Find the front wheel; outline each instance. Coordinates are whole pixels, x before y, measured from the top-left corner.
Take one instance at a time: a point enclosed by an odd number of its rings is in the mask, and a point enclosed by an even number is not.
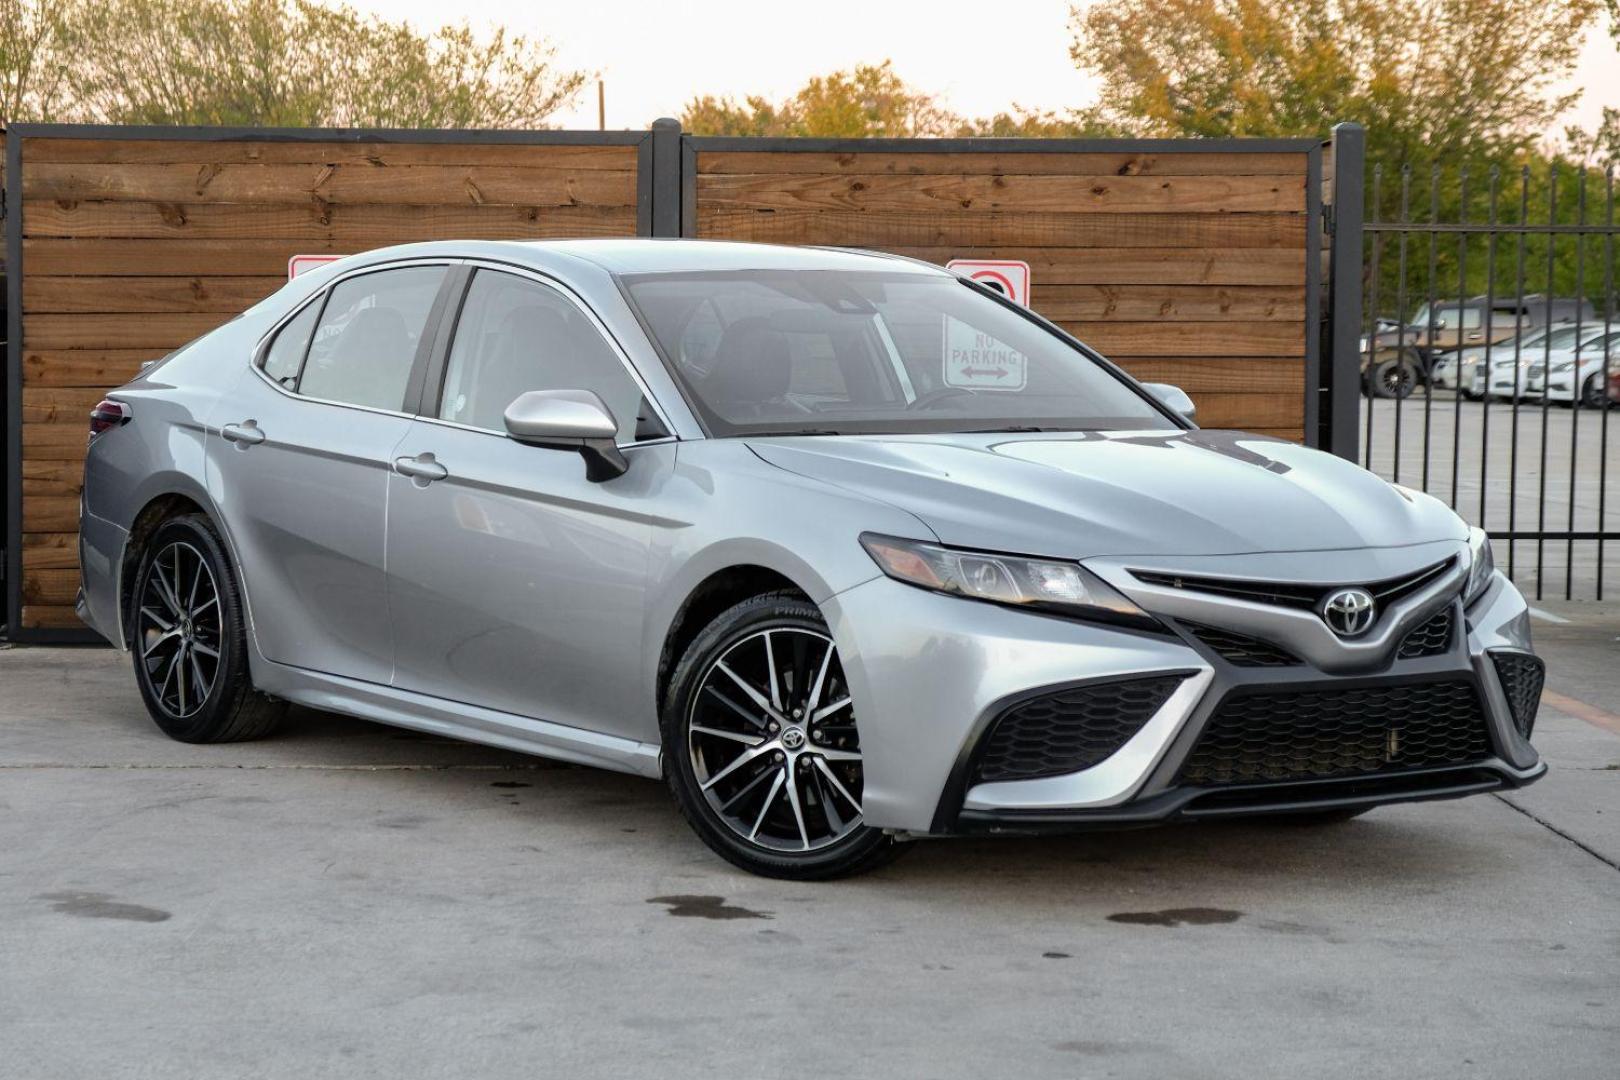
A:
[[[1413,393],[1418,381],[1417,369],[1411,362],[1403,358],[1397,357],[1382,360],[1373,365],[1367,376],[1368,391],[1372,397],[1391,399],[1405,399]]]
[[[1611,406],[1604,387],[1602,374],[1598,373],[1588,377],[1583,384],[1580,395],[1580,406],[1588,408],[1605,409]]]
[[[164,522],[150,537],[139,565],[130,616],[130,643],[139,690],[151,717],[166,734],[179,741],[197,743],[244,741],[268,734],[281,720],[286,705],[254,692],[250,681],[244,615],[238,587],[221,542],[210,521],[199,515],[187,515]]]
[[[762,876],[803,880],[826,879],[864,872],[893,857],[899,849],[893,838],[864,823],[864,778],[859,725],[837,650],[818,608],[800,597],[776,592],[746,600],[717,617],[691,644],[674,673],[661,717],[666,778],[685,817],[704,842],[731,863]]]

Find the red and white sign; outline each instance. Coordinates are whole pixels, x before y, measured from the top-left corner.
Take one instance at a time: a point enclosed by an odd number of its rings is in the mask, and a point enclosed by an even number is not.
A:
[[[1030,266],[1025,262],[1016,260],[956,259],[948,262],[945,268],[1001,293],[1022,306],[1029,307],[1031,276]]]
[[[340,259],[345,256],[337,255],[304,254],[291,256],[288,261],[288,278],[291,280],[304,273]]]

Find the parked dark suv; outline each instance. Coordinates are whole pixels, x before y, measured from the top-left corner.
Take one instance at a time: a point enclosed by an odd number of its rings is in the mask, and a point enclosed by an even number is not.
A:
[[[1388,326],[1389,320],[1380,319],[1374,333],[1361,341],[1361,364],[1367,396],[1391,398],[1407,398],[1420,383],[1429,383],[1434,363],[1443,356],[1471,347],[1492,345],[1532,329],[1551,324],[1580,321],[1590,323],[1598,319],[1591,301],[1578,298],[1549,298],[1540,293],[1519,297],[1476,296],[1466,299],[1438,299],[1422,305],[1404,325]]]

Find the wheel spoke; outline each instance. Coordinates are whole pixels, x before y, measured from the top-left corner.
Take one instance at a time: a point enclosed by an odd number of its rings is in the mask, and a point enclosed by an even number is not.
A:
[[[195,612],[198,590],[205,573],[205,565],[200,556],[197,560],[197,568],[193,578],[187,603],[187,607],[194,616]],[[177,569],[178,567],[178,552],[177,554]]]
[[[217,595],[214,595],[193,609],[192,616],[194,619],[203,612],[214,606],[217,602]]]
[[[785,722],[785,718],[760,691],[747,682],[722,660],[716,664],[717,669],[724,673],[741,688],[754,704],[773,718],[781,722]]]
[[[823,707],[815,712],[812,718],[812,722],[818,722],[848,706],[851,704],[851,698],[846,695],[838,700]]]
[[[198,641],[194,640],[191,644],[192,650],[217,661],[219,657],[219,652],[215,649]]]
[[[826,679],[835,650],[834,645],[829,641],[813,685],[805,704],[806,713],[813,713],[820,702]]]
[[[140,613],[157,625],[159,629],[167,633],[174,631],[176,625],[174,621],[165,619],[154,609],[148,606],[140,607]]]
[[[757,773],[755,777],[728,798],[717,808],[723,813],[727,812],[735,805],[743,800],[746,796],[755,791],[764,780],[773,775],[772,771],[764,770]]]
[[[860,753],[853,751],[817,746],[814,752],[819,756],[830,761],[839,761],[858,762],[862,761]]]
[[[171,629],[164,632],[143,649],[142,658],[145,659],[162,644],[179,636],[179,631],[176,629]]]
[[[201,666],[194,649],[187,649],[187,655],[194,678],[194,695],[199,706],[205,701],[211,688],[210,682],[204,678]]]
[[[815,767],[832,785],[838,794],[859,814],[864,813],[861,803],[851,795],[842,783],[821,757],[812,758]]]
[[[743,765],[758,758],[765,751],[765,744],[748,749],[740,754],[729,764],[702,784],[702,790],[707,791]]]
[[[762,804],[758,815],[748,835],[748,840],[753,841],[756,837],[778,792],[782,786],[786,775],[786,768],[776,771],[773,783]]]
[[[692,724],[690,730],[695,733],[708,735],[740,742],[751,747],[756,747],[765,741],[764,736],[757,736],[700,725]]]
[[[174,655],[169,658],[167,673],[157,695],[160,701],[166,701],[168,692],[178,666],[179,654],[181,650],[177,649]]]
[[[704,687],[706,692],[719,700],[738,716],[758,728],[764,729],[766,725],[764,721],[746,710],[710,683]]]
[[[767,631],[763,636],[764,646],[766,655],[769,686],[769,697],[771,705],[779,714],[784,710],[780,693],[778,672],[776,665],[771,633]]]
[[[176,688],[178,696],[178,711],[183,715],[187,712],[187,703],[185,687],[186,679],[186,649],[183,642],[176,651],[175,663],[177,668],[176,675]]]
[[[797,781],[793,776],[786,776],[786,785],[788,797],[795,819],[802,844],[802,850],[810,850],[810,841],[799,797]],[[784,775],[788,772],[784,768]]]
[[[183,613],[178,598],[163,569],[160,558],[153,561],[153,574],[159,597],[169,608],[172,614],[179,618]]]

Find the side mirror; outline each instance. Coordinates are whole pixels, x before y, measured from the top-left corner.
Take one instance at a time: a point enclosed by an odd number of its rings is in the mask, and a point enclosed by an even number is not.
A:
[[[589,390],[537,390],[521,394],[505,409],[504,420],[508,435],[517,441],[536,446],[575,450],[585,459],[587,480],[600,483],[622,475],[628,470],[628,463],[616,445],[617,421],[598,395]]]
[[[1161,403],[1190,423],[1195,422],[1196,406],[1187,393],[1175,385],[1158,383],[1144,383],[1144,387]]]

